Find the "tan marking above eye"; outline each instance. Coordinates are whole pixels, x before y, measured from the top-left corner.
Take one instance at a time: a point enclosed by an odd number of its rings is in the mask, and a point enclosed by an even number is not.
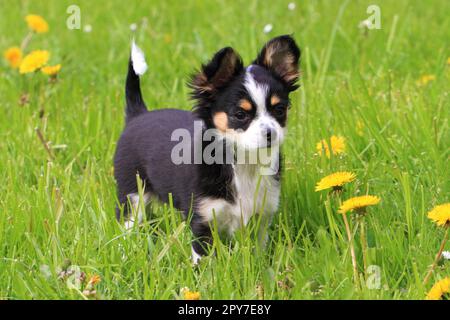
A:
[[[225,133],[228,128],[228,118],[226,113],[224,112],[217,112],[213,117],[213,122],[216,128],[221,131]]]
[[[271,104],[272,106],[277,104],[281,101],[279,97],[276,95],[272,95],[271,100]]]
[[[241,101],[240,99],[239,105],[241,108],[247,111],[250,111],[252,109],[252,105],[250,101],[246,99],[242,99]]]

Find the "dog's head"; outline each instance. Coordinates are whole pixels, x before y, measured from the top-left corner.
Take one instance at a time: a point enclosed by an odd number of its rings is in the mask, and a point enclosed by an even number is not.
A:
[[[237,146],[248,150],[269,147],[283,142],[289,104],[289,93],[298,88],[300,50],[292,37],[286,35],[274,38],[266,44],[252,64],[245,68],[239,55],[230,47],[223,48],[214,55],[210,62],[202,66],[201,70],[193,76],[190,86],[193,90],[192,97],[197,101],[194,111],[205,123],[208,128],[215,128],[228,139],[232,140]]]

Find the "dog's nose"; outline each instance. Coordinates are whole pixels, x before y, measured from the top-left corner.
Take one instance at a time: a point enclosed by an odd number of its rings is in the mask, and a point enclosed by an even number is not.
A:
[[[276,140],[276,131],[271,128],[266,128],[266,132],[265,132],[267,144],[267,146],[270,146],[272,142]]]

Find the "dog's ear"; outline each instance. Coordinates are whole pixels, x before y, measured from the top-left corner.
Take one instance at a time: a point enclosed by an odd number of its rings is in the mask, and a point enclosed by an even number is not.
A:
[[[290,91],[292,91],[298,88],[297,81],[299,77],[299,61],[301,53],[299,48],[292,37],[288,35],[284,35],[272,39],[265,44],[255,61],[253,63],[264,67],[271,71],[273,74],[285,83]]]
[[[189,84],[193,91],[192,95],[194,99],[206,99],[213,98],[216,92],[221,88],[225,86],[237,75],[243,70],[243,63],[239,55],[230,47],[225,47],[217,52],[211,60],[207,64],[203,65],[200,71],[193,76]]]

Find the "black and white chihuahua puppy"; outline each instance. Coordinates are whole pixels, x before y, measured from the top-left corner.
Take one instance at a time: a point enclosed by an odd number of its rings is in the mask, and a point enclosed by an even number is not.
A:
[[[186,218],[191,214],[190,224],[194,239],[192,246],[192,257],[195,264],[207,253],[212,244],[212,228],[214,218],[219,231],[233,234],[235,230],[247,224],[252,216],[257,215],[260,220],[258,237],[264,245],[266,238],[266,229],[278,207],[280,195],[280,156],[279,147],[285,137],[287,116],[290,103],[289,94],[298,88],[300,50],[291,36],[285,35],[274,38],[264,45],[258,56],[249,66],[245,67],[240,57],[232,47],[220,49],[192,78],[189,84],[195,104],[192,112],[173,109],[148,111],[141,95],[140,78],[147,68],[143,52],[133,41],[126,82],[126,126],[118,142],[114,162],[114,172],[117,183],[119,204],[116,209],[117,219],[124,219],[127,227],[131,227],[135,221],[141,222],[145,211],[138,204],[143,201],[146,205],[153,198],[167,203],[171,193],[174,205]],[[174,151],[181,146],[173,134],[181,129],[193,138],[183,142],[187,148],[188,160],[192,160],[191,150],[197,155],[195,144],[200,144],[200,156],[204,153],[212,141],[219,141],[227,147],[212,151],[212,158],[217,159],[218,153],[231,151],[230,161],[174,161]],[[268,151],[272,160],[270,173],[263,171],[259,158],[252,162],[248,161],[248,156],[262,150]],[[138,178],[145,188],[141,200],[138,193]],[[235,153],[240,150],[244,152],[243,161],[239,161]],[[214,138],[206,139],[204,133],[210,129]],[[200,135],[196,130],[196,123],[200,123]]]

